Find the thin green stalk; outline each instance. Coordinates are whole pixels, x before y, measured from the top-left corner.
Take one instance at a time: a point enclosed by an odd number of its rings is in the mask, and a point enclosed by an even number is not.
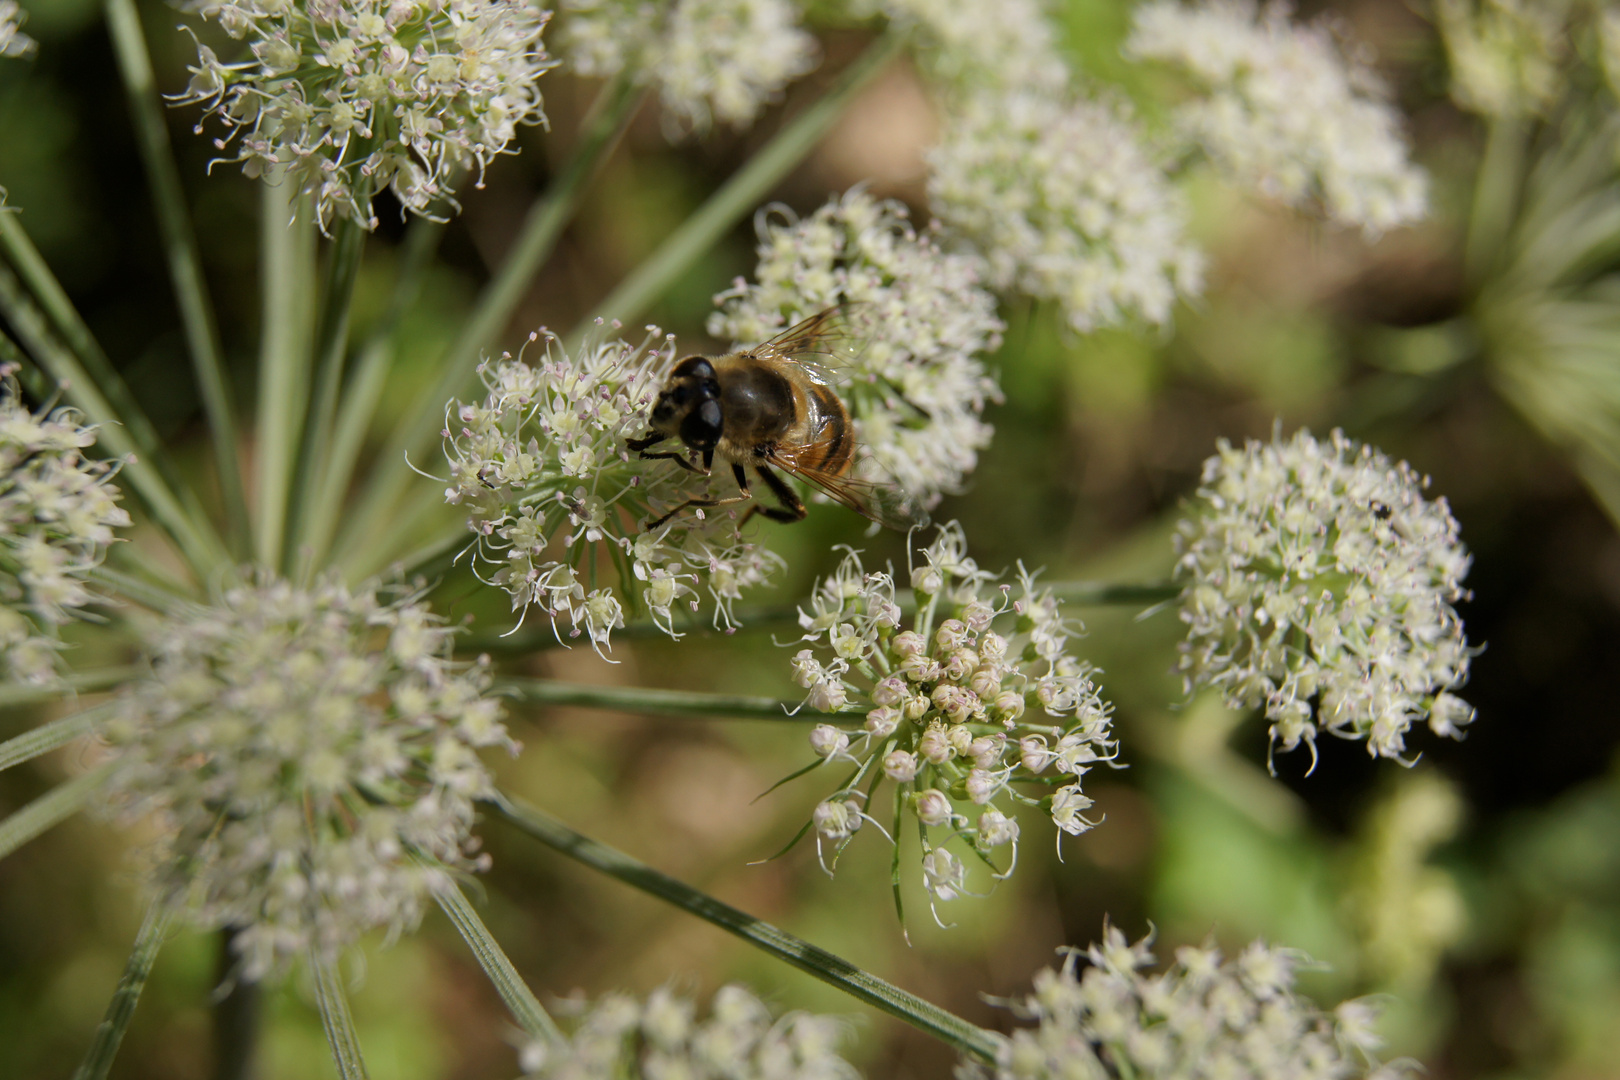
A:
[[[33,759],[60,747],[92,731],[98,723],[113,712],[113,703],[105,703],[38,726],[0,744],[0,771]]]
[[[169,613],[189,599],[188,594],[178,591],[179,586],[175,583],[157,579],[148,573],[129,573],[104,565],[91,570],[91,579],[115,592],[120,599],[133,602],[154,612]]]
[[[583,321],[582,328],[592,327],[597,319],[632,322],[687,272],[692,263],[704,254],[743,217],[754,212],[758,205],[817,145],[871,80],[883,71],[901,50],[905,35],[891,30],[869,46],[865,53],[841,73],[833,87],[822,97],[796,116],[673,233]]]
[[[787,963],[963,1051],[988,1062],[994,1061],[1001,1044],[998,1037],[813,945],[719,901],[620,852],[580,834],[547,813],[498,793],[482,805],[529,835],[580,862],[680,908],[744,940]]]
[[[194,230],[190,222],[166,124],[165,109],[156,86],[147,46],[133,0],[107,0],[107,23],[130,104],[177,301],[204,408],[212,435],[216,464],[233,556],[246,557],[249,523],[239,456],[235,410]]]
[[[1479,165],[1472,204],[1470,208],[1464,251],[1464,267],[1471,286],[1476,289],[1486,280],[1501,256],[1514,222],[1522,179],[1527,128],[1524,118],[1505,116],[1487,120],[1485,148]]]
[[[818,712],[795,702],[760,696],[731,695],[663,689],[591,685],[532,678],[509,677],[498,680],[497,685],[515,700],[531,704],[565,705],[660,716],[778,720],[801,723],[837,715]]]
[[[47,685],[30,685],[15,683],[0,685],[0,710],[57,701],[66,695],[99,692],[119,685],[137,675],[141,669],[133,666],[121,666],[74,674]]]
[[[313,388],[292,483],[292,504],[283,556],[284,570],[291,571],[296,561],[315,552],[307,551],[310,520],[314,512],[312,501],[323,491],[318,481],[333,435],[333,420],[336,415],[347,351],[353,293],[363,257],[368,230],[348,215],[339,220],[319,292],[320,310],[315,330]],[[369,189],[362,184],[356,195],[363,207],[369,204]]]
[[[84,806],[110,770],[110,763],[61,783],[0,821],[0,859],[4,858],[21,846],[72,815]]]
[[[61,313],[53,315],[40,289],[54,290],[51,302],[68,303],[24,233],[11,231],[15,214],[0,214],[0,247],[10,264],[0,259],[0,312],[40,366],[97,428],[98,455],[129,458],[121,472],[156,524],[170,536],[196,575],[203,578],[226,557],[225,547],[189,489],[176,483],[154,430],[105,356],[84,329],[79,347],[60,328]],[[66,312],[77,320],[69,305]],[[80,348],[92,349],[89,357]]]
[[[314,980],[317,1004],[326,1036],[341,1080],[366,1080],[367,1074],[358,1039],[348,1005],[347,994],[335,965],[318,956],[312,950],[308,961]]]
[[[312,207],[306,206],[283,175],[262,185],[260,230],[262,239],[261,266],[263,319],[256,428],[256,474],[255,555],[260,565],[280,566],[288,512],[289,493],[308,395],[316,250]]]
[[[555,1042],[563,1041],[562,1034],[460,889],[452,887],[435,893],[435,898],[468,945],[515,1020],[527,1035]]]
[[[407,229],[402,264],[386,311],[362,347],[346,385],[317,494],[310,505],[306,542],[319,562],[330,545],[340,512],[346,508],[346,498],[358,459],[397,349],[396,336],[403,318],[415,302],[444,230],[443,223],[416,217]]]
[[[73,1080],[106,1080],[125,1034],[132,1019],[141,994],[150,975],[171,919],[171,908],[158,898],[149,905],[123,973],[105,1014],[94,1035],[91,1045]]]
[[[442,427],[445,403],[465,392],[483,352],[498,339],[537,272],[549,256],[591,179],[613,150],[638,105],[642,93],[622,74],[604,88],[585,120],[579,141],[562,169],[531,208],[501,267],[485,286],[474,309],[459,332],[442,365],[440,379],[396,427],[383,450],[356,509],[337,544],[338,561],[387,559],[388,551],[379,552],[375,534],[413,475],[405,465],[406,459],[427,460],[432,454]]]

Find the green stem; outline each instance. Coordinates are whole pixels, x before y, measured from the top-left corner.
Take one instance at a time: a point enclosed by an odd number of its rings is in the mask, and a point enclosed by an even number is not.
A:
[[[90,1049],[75,1075],[74,1080],[106,1080],[163,942],[171,917],[171,909],[159,898],[150,903],[122,975],[102,1021],[95,1032]]]
[[[236,937],[246,928],[239,925],[223,927],[216,936],[217,944],[215,971],[216,994],[211,1014],[214,1055],[212,1080],[250,1080],[256,1073],[254,1065],[262,1023],[265,991],[262,983],[242,978],[240,958],[236,948]]]
[[[70,694],[99,692],[119,685],[136,676],[142,669],[132,666],[122,666],[74,674],[50,684],[37,686],[13,683],[0,685],[0,710],[39,704],[56,700]]]
[[[564,705],[661,716],[776,720],[800,723],[832,717],[851,718],[849,714],[828,714],[802,707],[800,703],[759,696],[729,695],[700,692],[646,688],[591,685],[532,678],[508,677],[497,680],[498,687],[510,693],[514,700],[530,704]]]
[[[587,317],[573,336],[575,340],[598,320],[632,322],[686,273],[689,267],[745,216],[754,212],[760,202],[813,150],[862,90],[900,53],[905,35],[890,31],[873,43],[859,59],[842,71],[831,89],[787,124],[670,236]]]
[[[113,712],[113,703],[105,703],[41,725],[0,744],[0,771],[33,759],[91,732],[99,722]]]
[[[483,806],[529,835],[580,862],[695,915],[868,1004],[985,1061],[994,1062],[1001,1044],[998,1037],[817,947],[715,899],[620,852],[580,834],[547,813],[500,794],[483,802]]]
[[[312,209],[307,205],[295,208],[296,193],[285,176],[274,176],[262,185],[261,222],[262,333],[256,431],[257,511],[255,517],[255,554],[260,566],[279,567],[286,530],[289,493],[309,390],[312,296],[316,262],[315,233]]]
[[[435,894],[435,898],[470,948],[518,1024],[528,1036],[561,1043],[563,1035],[459,888],[452,886]]]
[[[133,0],[107,0],[107,23],[130,104],[177,301],[214,447],[216,465],[234,557],[245,557],[249,522],[240,464],[234,406],[195,234],[189,219],[169,137],[164,106],[157,89],[147,46]]]
[[[113,590],[120,599],[130,601],[155,612],[168,613],[187,601],[187,596],[177,590],[178,586],[174,583],[154,579],[146,575],[129,573],[104,565],[91,570],[91,579]]]
[[[0,859],[4,858],[21,846],[72,815],[84,806],[111,769],[110,763],[63,782],[0,821]]]
[[[157,524],[170,536],[197,577],[203,578],[226,557],[225,548],[189,489],[177,483],[154,430],[123,382],[93,339],[25,234],[14,223],[17,214],[0,213],[0,311],[47,374],[97,428],[97,442],[108,457],[127,459],[121,473]]]
[[[367,1073],[348,1003],[347,994],[336,964],[321,957],[311,950],[308,961],[313,978],[317,1004],[325,1033],[341,1080],[366,1080]]]
[[[364,563],[361,573],[387,561],[391,553],[387,544],[377,544],[375,535],[412,476],[404,461],[426,461],[436,448],[446,402],[465,393],[483,352],[499,338],[535,274],[549,256],[592,177],[613,150],[642,96],[627,76],[620,76],[604,88],[585,120],[580,139],[565,165],[531,208],[520,231],[499,270],[485,286],[474,309],[462,327],[441,366],[440,379],[396,427],[383,450],[356,509],[337,544],[338,561]]]
[[[1503,116],[1488,119],[1484,152],[1479,165],[1473,199],[1468,218],[1464,254],[1464,267],[1469,284],[1475,289],[1485,282],[1500,259],[1514,222],[1522,177],[1526,136],[1526,121],[1521,117]]]

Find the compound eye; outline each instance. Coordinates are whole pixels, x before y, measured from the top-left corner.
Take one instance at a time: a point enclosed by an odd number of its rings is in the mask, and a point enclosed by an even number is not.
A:
[[[723,415],[719,401],[709,399],[697,408],[691,411],[682,422],[680,436],[684,443],[698,449],[705,449],[715,446],[720,438],[723,425]]]
[[[672,378],[679,378],[714,379],[715,373],[712,365],[705,357],[693,355],[680,360],[672,371]]]

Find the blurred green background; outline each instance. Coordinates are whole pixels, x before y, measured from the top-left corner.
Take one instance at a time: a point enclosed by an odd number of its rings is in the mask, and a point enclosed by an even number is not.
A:
[[[1326,741],[1314,774],[1300,751],[1267,776],[1265,725],[1184,693],[1171,672],[1179,626],[1173,611],[1087,610],[1082,654],[1098,664],[1117,713],[1123,768],[1087,779],[1106,824],[1054,853],[1047,828],[1029,820],[1018,875],[989,898],[947,905],[952,931],[933,927],[916,895],[908,947],[892,914],[882,840],[863,835],[828,880],[807,844],[764,866],[823,793],[813,776],[751,801],[807,757],[801,724],[654,720],[559,708],[517,713],[511,724],[527,753],[500,766],[504,783],[585,831],[984,1025],[1009,1022],[980,995],[1019,995],[1057,946],[1095,940],[1107,915],[1134,937],[1156,927],[1161,953],[1212,934],[1232,951],[1254,936],[1304,949],[1327,964],[1303,982],[1326,1005],[1352,994],[1386,994],[1391,1054],[1417,1057],[1435,1078],[1620,1077],[1620,709],[1620,539],[1603,507],[1602,445],[1620,432],[1604,401],[1620,387],[1620,342],[1571,377],[1488,319],[1462,250],[1484,131],[1447,101],[1444,55],[1431,27],[1403,0],[1330,4],[1334,16],[1375,47],[1435,188],[1432,220],[1369,245],[1193,175],[1194,227],[1213,259],[1207,295],[1178,311],[1174,333],[1072,335],[1048,308],[1009,301],[995,440],[968,489],[937,515],[962,520],[981,566],[1042,565],[1049,580],[1151,581],[1169,574],[1171,525],[1214,441],[1336,426],[1414,464],[1451,503],[1475,560],[1463,613],[1471,640],[1486,645],[1464,694],[1480,713],[1465,742],[1415,736],[1416,767],[1370,761],[1361,745]],[[42,44],[32,61],[0,63],[0,184],[161,430],[200,463],[205,434],[109,43],[94,0],[32,0],[27,31]],[[947,1077],[950,1052],[704,925],[489,823],[485,918],[543,997],[674,984],[704,995],[726,980],[745,979],[776,1004],[850,1015],[854,1058],[871,1077]],[[0,1079],[64,1076],[76,1065],[116,981],[141,913],[115,831],[78,818],[0,863]],[[752,129],[670,147],[652,108],[643,111],[513,322],[509,344],[540,324],[566,331],[860,47],[859,34],[829,33],[824,64]],[[496,997],[454,933],[435,913],[419,936],[367,950],[353,1007],[373,1076],[404,1080],[515,1076],[512,1033]],[[395,413],[433,374],[427,367],[571,140],[593,90],[559,70],[543,80],[552,131],[524,130],[522,155],[499,160],[447,231],[388,396]],[[903,65],[880,79],[775,198],[803,212],[861,179],[926,216],[920,155],[938,121],[916,76]],[[512,669],[574,680],[792,695],[781,623],[734,636],[624,640],[610,666],[584,648],[505,656]],[[254,385],[257,190],[228,165],[206,174],[211,148],[184,107],[169,118],[239,388]],[[164,951],[114,1075],[184,1079],[206,1075],[215,939],[183,933]],[[862,538],[854,516],[828,509],[769,536],[791,568],[762,604],[789,604],[832,564],[833,542],[863,545],[870,564],[904,558],[898,537]],[[1129,7],[1109,0],[1068,0],[1059,9],[1074,60],[1101,81],[1122,80],[1153,119],[1154,87],[1117,58]],[[262,1077],[329,1076],[332,1067],[308,989],[295,980],[271,996]],[[712,293],[753,269],[752,228],[745,222],[649,314],[698,348]],[[404,227],[386,207],[360,282],[358,324],[376,317],[386,297]],[[141,5],[164,89],[181,89],[192,47],[170,7]],[[440,609],[504,630],[502,605],[453,572],[435,595]],[[50,759],[5,776],[0,813],[24,804],[72,765]],[[1611,272],[1613,253],[1546,287],[1578,292]],[[1527,150],[1527,172],[1560,148],[1546,133]],[[0,713],[0,738],[40,717]],[[1612,153],[1591,184],[1615,189]]]

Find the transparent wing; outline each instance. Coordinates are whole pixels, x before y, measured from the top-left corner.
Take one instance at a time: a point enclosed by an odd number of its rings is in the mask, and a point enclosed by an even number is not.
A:
[[[764,359],[791,362],[805,368],[824,383],[840,382],[840,369],[848,366],[854,356],[854,338],[845,315],[845,305],[834,305],[808,317],[774,337],[746,351]]]
[[[807,463],[824,459],[826,449],[820,442],[798,447],[778,447],[765,456],[765,461],[808,482],[836,501],[885,527],[901,531],[930,524],[928,511],[915,499],[895,484],[858,479],[825,471]]]

